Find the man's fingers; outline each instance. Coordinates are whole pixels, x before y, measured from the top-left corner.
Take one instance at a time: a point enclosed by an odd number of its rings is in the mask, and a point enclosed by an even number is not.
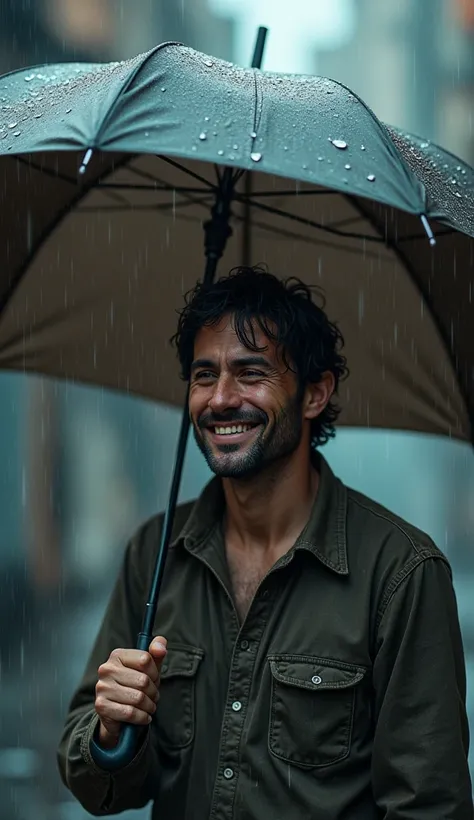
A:
[[[162,636],[158,636],[154,638],[149,647],[149,652],[155,663],[157,670],[158,675],[157,676],[159,679],[159,676],[164,658],[166,657],[167,651],[167,640]]]
[[[110,686],[97,684],[97,700],[105,706],[106,702],[120,704],[130,706],[153,715],[156,710],[156,704],[158,697],[156,691],[156,698],[149,697],[144,691],[137,689],[127,687],[122,685]]]
[[[119,702],[113,702],[99,696],[96,699],[95,709],[100,719],[106,721],[115,721],[119,723],[129,723],[137,725],[148,725],[151,720],[151,714],[129,703],[123,704]]]
[[[108,697],[110,691],[115,691],[117,685],[137,692],[137,698],[141,692],[153,701],[157,701],[158,693],[156,683],[146,673],[118,665],[108,668],[102,666],[97,686],[99,694],[102,690]]]

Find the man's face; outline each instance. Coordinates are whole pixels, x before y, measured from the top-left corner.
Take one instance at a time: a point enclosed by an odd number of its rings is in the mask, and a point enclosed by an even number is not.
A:
[[[270,464],[292,454],[301,442],[303,423],[303,403],[299,394],[296,376],[282,361],[273,342],[255,328],[256,345],[267,348],[261,352],[255,353],[241,344],[233,328],[231,317],[224,317],[216,326],[202,328],[196,336],[191,377],[189,407],[196,440],[212,471],[222,477],[243,478],[252,476]]]

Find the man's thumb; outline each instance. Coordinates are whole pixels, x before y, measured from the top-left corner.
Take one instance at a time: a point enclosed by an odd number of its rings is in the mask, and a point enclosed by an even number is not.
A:
[[[166,654],[167,650],[167,639],[161,636],[158,636],[154,638],[149,647],[149,651],[152,656],[158,660],[162,660]]]

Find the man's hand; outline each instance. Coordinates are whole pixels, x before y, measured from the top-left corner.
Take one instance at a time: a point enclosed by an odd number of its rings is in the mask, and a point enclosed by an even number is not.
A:
[[[122,723],[128,723],[144,726],[149,724],[155,711],[159,696],[160,671],[163,660],[167,653],[165,637],[157,636],[151,643],[148,652],[132,649],[114,649],[106,662],[99,667],[96,689],[95,709],[100,719],[99,743],[106,748],[113,748],[118,742]]]

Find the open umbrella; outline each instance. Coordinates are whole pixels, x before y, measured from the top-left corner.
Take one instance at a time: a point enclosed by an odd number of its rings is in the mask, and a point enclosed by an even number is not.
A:
[[[175,310],[200,273],[204,227],[205,281],[212,281],[220,256],[228,268],[251,261],[266,263],[276,275],[294,274],[324,289],[330,318],[339,321],[346,340],[351,377],[340,395],[342,424],[414,430],[472,440],[474,427],[473,323],[474,217],[474,170],[437,147],[384,126],[355,94],[340,84],[324,78],[273,74],[239,67],[170,42],[130,60],[111,64],[63,64],[18,71],[0,79],[0,368],[35,372],[108,386],[162,401],[181,403],[186,398],[169,340],[175,328]],[[190,423],[185,409],[162,538],[138,648],[149,647]],[[133,757],[135,734],[128,726],[115,750],[94,752],[103,768],[118,768]]]

